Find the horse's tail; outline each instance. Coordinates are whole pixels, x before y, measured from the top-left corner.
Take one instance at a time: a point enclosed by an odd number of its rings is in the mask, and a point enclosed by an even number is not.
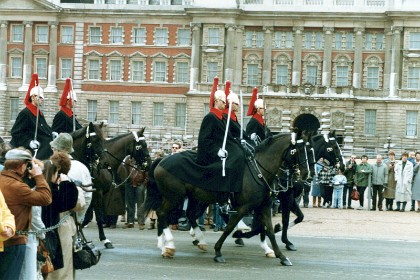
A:
[[[145,214],[149,213],[150,211],[157,210],[162,203],[163,198],[162,194],[159,190],[156,181],[155,182],[154,171],[155,169],[162,159],[163,158],[157,158],[151,165],[150,167],[148,179],[147,183],[147,187],[146,198],[144,204]]]

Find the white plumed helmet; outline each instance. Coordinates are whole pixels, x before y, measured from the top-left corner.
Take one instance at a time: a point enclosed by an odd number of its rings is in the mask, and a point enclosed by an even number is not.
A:
[[[228,98],[227,97],[229,104],[231,103],[234,103],[239,104],[239,100],[238,95],[232,92],[230,92]]]
[[[224,91],[222,90],[217,90],[214,94],[214,100],[223,100],[221,101],[226,102],[226,96]]]
[[[254,104],[255,108],[258,109],[264,108],[264,106],[263,99],[257,99]]]
[[[32,88],[30,92],[30,96],[37,95],[38,95],[39,92],[39,98],[40,98],[44,99],[44,95],[43,92],[44,92],[42,88],[38,86],[36,86]]]

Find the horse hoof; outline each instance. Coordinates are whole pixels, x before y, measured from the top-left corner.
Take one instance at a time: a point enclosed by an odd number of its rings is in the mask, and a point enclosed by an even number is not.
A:
[[[175,249],[173,248],[166,248],[165,252],[162,253],[162,257],[167,258],[173,258],[175,253]]]
[[[239,238],[235,240],[235,244],[239,246],[244,246],[245,245],[242,239],[240,238]]]
[[[286,249],[290,251],[297,251],[296,247],[292,244],[288,244],[287,246],[286,244]]]
[[[108,242],[104,243],[105,248],[108,249],[113,249],[114,247],[112,243],[111,242]]]
[[[225,259],[221,256],[215,256],[214,259],[215,262],[220,263],[225,263]]]
[[[284,260],[281,260],[281,264],[284,266],[293,266],[293,265],[289,259],[289,258],[286,257]]]
[[[198,244],[198,248],[203,251],[207,252],[207,244]]]
[[[242,238],[242,231],[238,230],[236,231],[232,234],[233,239],[234,238]]]
[[[274,252],[269,252],[271,253],[267,253],[265,254],[267,258],[275,258],[276,257]]]
[[[197,246],[199,244],[199,240],[194,240],[192,241],[193,245]]]
[[[274,233],[276,233],[282,231],[281,225],[278,223],[274,226]]]

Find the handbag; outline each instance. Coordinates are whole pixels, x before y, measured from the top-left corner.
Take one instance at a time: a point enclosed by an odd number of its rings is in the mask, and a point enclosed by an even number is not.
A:
[[[39,240],[39,244],[37,250],[37,261],[41,262],[42,264],[41,269],[41,273],[44,275],[50,273],[54,271],[54,267],[50,258],[49,253],[45,245],[44,240]]]
[[[77,228],[75,245],[74,246],[73,257],[74,269],[85,269],[97,264],[100,260],[101,254],[100,250],[94,245],[92,241],[87,241],[83,232],[80,224],[78,222],[76,225]]]
[[[353,189],[351,193],[351,199],[356,201],[360,199],[360,193],[356,190],[358,189]]]

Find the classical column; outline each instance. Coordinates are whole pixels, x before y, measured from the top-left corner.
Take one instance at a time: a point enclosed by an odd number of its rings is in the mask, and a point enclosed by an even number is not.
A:
[[[272,38],[273,30],[274,30],[273,26],[263,26],[264,36],[264,49],[263,64],[262,83],[263,85],[267,85],[271,83],[271,69],[272,65],[271,61],[272,55]]]
[[[234,85],[238,87],[242,84],[243,66],[243,59],[242,55],[243,47],[243,40],[244,26],[236,26],[236,36],[235,41],[238,42],[236,46],[235,55],[234,77],[234,78],[232,82],[232,87],[234,91],[237,90],[238,92],[237,87],[233,88]]]
[[[391,67],[392,47],[392,32],[391,28],[385,28],[385,54],[384,73],[383,86],[384,90],[389,90],[390,88],[390,79]]]
[[[56,82],[57,78],[56,79],[57,57],[57,28],[58,24],[55,22],[50,22],[49,24],[50,28],[49,45],[49,56],[48,77],[48,83],[46,88],[45,89],[46,92],[57,92]]]
[[[7,90],[6,67],[7,63],[7,34],[8,22],[6,21],[1,21],[0,24],[0,90]]]
[[[324,27],[323,31],[325,32],[324,49],[323,67],[322,78],[322,85],[328,88],[331,87],[331,72],[332,56],[332,52],[333,34],[334,28],[332,27]]]
[[[360,27],[356,27],[358,28],[354,28],[355,36],[355,44],[354,59],[353,80],[353,87],[356,88],[361,88],[362,71],[363,61],[363,56],[362,58],[363,50],[363,36],[364,28]]]
[[[403,27],[399,26],[393,26],[392,29],[392,44],[391,61],[390,78],[390,82],[389,86],[390,92],[389,97],[396,97],[398,88],[400,85],[400,77],[399,73],[401,56],[401,34],[403,30]]]
[[[201,34],[201,30],[202,24],[200,23],[191,23],[190,25],[192,29],[192,50],[191,61],[190,82],[190,90],[198,89],[196,87],[199,77],[200,53],[200,49],[201,41],[200,42]]]
[[[292,79],[292,85],[295,85],[300,86],[301,82],[301,66],[302,46],[302,35],[304,28],[300,26],[296,26],[292,28],[295,33],[294,40],[293,66]]]
[[[235,26],[232,24],[226,24],[225,26],[227,34],[226,38],[225,47],[225,69],[224,73],[225,79],[231,81],[233,80],[234,72],[234,50],[236,45],[235,34]],[[241,43],[241,41],[238,42]]]
[[[23,22],[25,28],[24,33],[24,53],[23,70],[22,85],[19,89],[19,91],[27,91],[29,84],[31,80],[32,70],[32,49],[33,39],[32,32],[33,22]]]

